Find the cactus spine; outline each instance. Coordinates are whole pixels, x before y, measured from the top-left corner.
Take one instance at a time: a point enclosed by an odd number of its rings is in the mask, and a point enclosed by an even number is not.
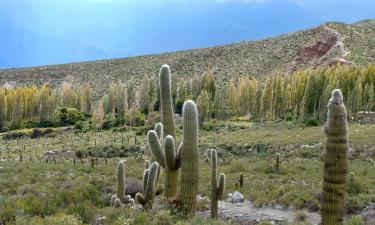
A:
[[[347,114],[346,109],[343,103],[343,97],[340,90],[337,89],[332,92],[332,96],[329,101],[328,108],[327,122],[325,128],[326,137],[324,161],[324,169],[323,188],[321,212],[322,218],[322,225],[343,225],[344,203],[344,196],[346,191],[348,167],[348,158],[347,154],[348,150],[347,123]]]
[[[122,201],[120,202],[125,202],[125,165],[124,161],[121,160],[118,164],[117,171],[117,197]]]
[[[167,135],[171,135],[174,139],[175,137],[175,131],[173,113],[173,105],[172,101],[171,84],[171,78],[170,69],[168,65],[162,65],[159,75],[160,94],[161,110],[161,119],[163,126],[163,137],[164,139]]]
[[[212,172],[211,181],[211,218],[217,218],[218,208],[218,200],[222,198],[224,192],[225,184],[225,176],[222,172],[219,177],[219,182],[218,184],[217,177],[217,154],[216,150],[212,150],[211,153],[211,168]]]
[[[144,208],[152,208],[153,201],[154,197],[154,192],[156,179],[158,168],[159,166],[157,162],[153,162],[149,169],[145,170],[143,177],[143,193],[137,193],[135,197],[137,202],[142,205],[143,205]]]
[[[184,103],[183,108],[183,144],[181,172],[181,203],[182,211],[186,214],[194,214],[196,207],[196,197],[198,186],[198,114],[196,105],[193,101],[189,100]]]

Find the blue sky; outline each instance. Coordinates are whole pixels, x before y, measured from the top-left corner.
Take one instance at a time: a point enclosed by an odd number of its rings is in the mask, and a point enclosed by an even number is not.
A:
[[[350,23],[369,18],[375,18],[375,0],[218,0],[0,0],[0,68],[10,68],[54,64],[131,56],[165,52],[193,48],[205,47],[247,40],[254,40],[311,27],[332,20]]]

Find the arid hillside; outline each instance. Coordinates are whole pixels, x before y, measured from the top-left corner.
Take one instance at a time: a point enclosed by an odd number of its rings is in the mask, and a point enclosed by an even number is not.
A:
[[[289,72],[305,68],[314,68],[338,63],[362,65],[375,62],[375,20],[367,20],[352,24],[347,24],[335,22],[329,22],[323,25],[309,29],[256,41],[249,41],[219,46],[152,55],[68,64],[14,69],[0,70],[0,85],[21,86],[19,85],[50,83],[53,87],[64,81],[77,85],[88,82],[93,82],[95,96],[101,96],[110,83],[117,80],[127,81],[131,79],[140,82],[144,75],[153,76],[157,74],[161,64],[169,63],[173,76],[192,76],[210,70],[214,72],[219,83],[227,81],[232,77],[244,75],[250,75],[262,78],[275,71]]]

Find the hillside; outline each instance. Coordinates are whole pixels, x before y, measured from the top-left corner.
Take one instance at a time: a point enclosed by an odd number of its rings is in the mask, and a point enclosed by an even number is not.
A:
[[[367,20],[352,24],[347,24],[335,22],[330,22],[318,27],[256,41],[248,41],[232,44],[207,48],[186,50],[175,52],[134,57],[69,64],[14,69],[0,70],[0,85],[8,84],[18,86],[32,83],[36,84],[49,83],[54,86],[64,81],[68,81],[75,85],[88,82],[92,82],[97,96],[101,96],[110,83],[119,79],[125,82],[132,78],[139,82],[144,75],[156,75],[161,64],[167,63],[171,66],[172,72],[175,76],[184,76],[188,77],[197,74],[201,74],[208,70],[213,70],[219,83],[228,80],[232,77],[243,75],[253,75],[260,78],[274,71],[288,72],[304,68],[312,68],[338,63],[352,63],[358,65],[364,65],[375,62],[375,20]]]

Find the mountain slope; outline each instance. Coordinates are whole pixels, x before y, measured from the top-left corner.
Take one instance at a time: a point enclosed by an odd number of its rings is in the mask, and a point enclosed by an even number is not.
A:
[[[244,75],[251,75],[261,78],[274,71],[290,72],[298,69],[311,68],[338,63],[353,63],[359,65],[364,65],[375,62],[375,20],[367,20],[352,24],[347,24],[335,22],[330,22],[318,27],[256,41],[246,41],[238,43],[208,48],[196,49],[160,54],[89,62],[14,69],[0,70],[0,84],[23,85],[32,83],[41,84],[46,82],[52,85],[57,85],[64,81],[77,85],[92,81],[96,95],[101,96],[110,83],[118,80],[127,81],[134,78],[139,83],[144,75],[152,76],[157,74],[161,65],[165,63],[170,64],[173,76],[189,77],[210,70],[214,72],[219,83],[224,82],[233,77]]]

